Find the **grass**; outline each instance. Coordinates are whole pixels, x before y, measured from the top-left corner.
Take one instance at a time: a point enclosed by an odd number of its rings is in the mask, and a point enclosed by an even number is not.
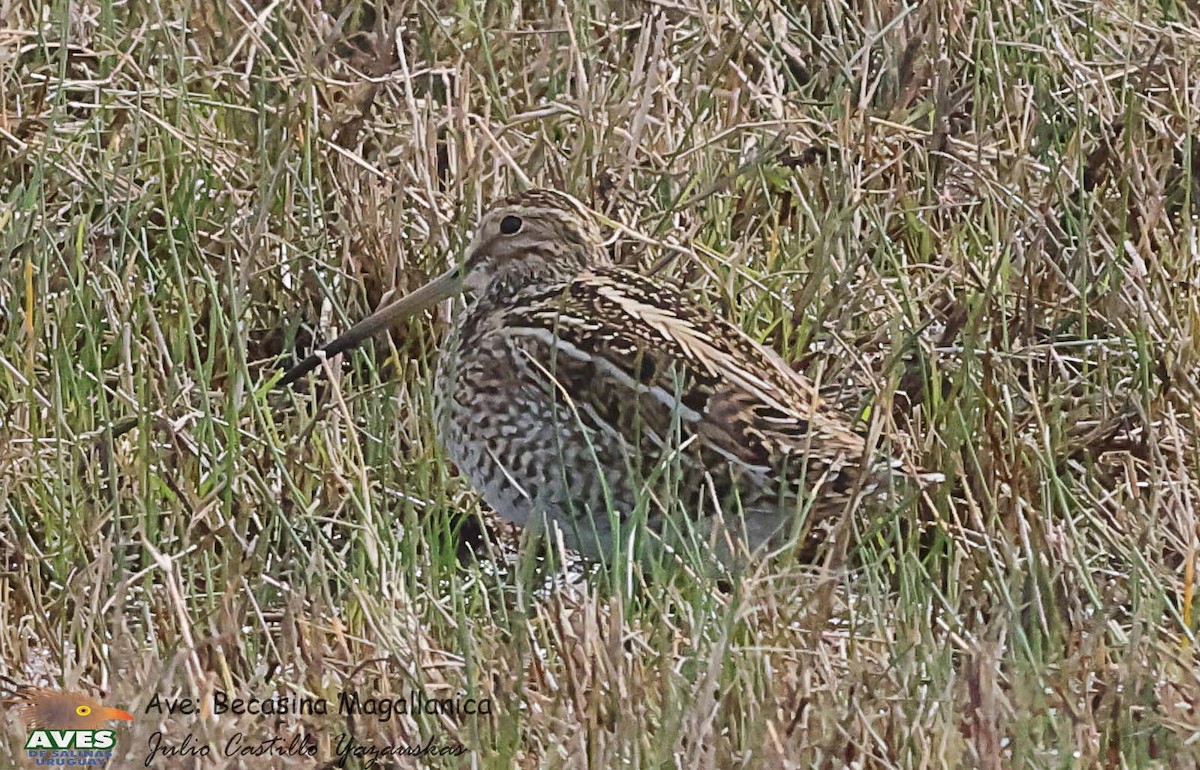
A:
[[[223,755],[231,736],[312,735],[322,767],[344,731],[367,743],[462,744],[470,755],[396,759],[393,766],[475,767],[1196,767],[1200,673],[1196,652],[1198,253],[1198,13],[1174,0],[1097,3],[721,3],[194,3],[14,0],[0,6],[0,305],[0,595],[0,674],[92,692],[140,717],[121,733],[118,767],[143,766],[153,734],[210,748],[212,756],[161,760],[160,767],[293,767],[295,760]],[[429,387],[444,315],[423,318],[333,370],[322,400],[270,394],[265,383],[291,356],[443,268],[486,201],[530,182],[567,189],[632,229],[613,245],[619,258],[676,279],[807,371],[845,411],[948,481],[931,493],[941,524],[921,543],[900,519],[858,534],[856,565],[829,580],[785,559],[748,574],[731,590],[683,577],[640,588],[573,579],[545,589],[512,558],[511,538],[474,536],[500,528],[440,455],[432,436]],[[328,697],[355,688],[366,694],[491,698],[491,714],[364,718],[146,714],[151,697]],[[0,762],[17,764],[24,735],[10,723]]]

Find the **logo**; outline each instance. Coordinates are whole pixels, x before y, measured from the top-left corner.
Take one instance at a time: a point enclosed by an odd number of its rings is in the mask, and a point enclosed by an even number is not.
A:
[[[116,731],[106,725],[113,720],[133,721],[133,716],[124,710],[106,707],[84,694],[47,688],[19,685],[14,687],[12,696],[0,700],[25,726],[29,731],[25,746],[29,756],[37,764],[103,767],[111,757],[116,744]]]

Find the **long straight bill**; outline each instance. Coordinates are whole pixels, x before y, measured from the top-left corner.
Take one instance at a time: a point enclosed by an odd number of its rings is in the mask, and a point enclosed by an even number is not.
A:
[[[278,383],[278,387],[287,387],[319,366],[325,360],[353,348],[369,338],[410,316],[457,294],[461,287],[459,268],[456,266],[430,281],[423,286],[390,304],[383,306],[351,328],[344,334],[320,348],[286,373]]]

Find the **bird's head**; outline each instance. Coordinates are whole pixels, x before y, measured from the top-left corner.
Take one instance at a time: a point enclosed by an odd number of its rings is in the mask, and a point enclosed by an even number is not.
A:
[[[544,285],[567,281],[588,268],[608,261],[596,217],[575,198],[557,191],[535,188],[503,199],[492,205],[481,218],[461,260],[444,273],[405,296],[382,307],[293,368],[280,381],[279,386],[286,386],[316,368],[324,358],[338,355],[411,315],[463,291],[480,298],[504,296],[529,285]]]
[[[595,216],[573,197],[556,191],[536,188],[503,199],[492,205],[480,220],[459,269],[459,277],[466,290],[475,295],[507,293],[534,283],[551,283],[569,280],[587,268],[608,261]]]
[[[110,720],[133,720],[133,716],[124,710],[106,707],[84,694],[39,687],[24,686],[17,689],[13,697],[4,700],[13,709],[19,719],[30,729],[95,730],[100,729]]]

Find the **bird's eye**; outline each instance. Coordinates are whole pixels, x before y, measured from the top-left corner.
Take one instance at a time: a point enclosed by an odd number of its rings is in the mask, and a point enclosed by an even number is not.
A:
[[[89,706],[85,705],[79,705],[75,710],[76,714],[82,717],[90,716],[92,710]]]
[[[515,234],[521,229],[523,222],[519,217],[512,215],[507,215],[500,221],[500,233],[507,235],[511,235]]]

